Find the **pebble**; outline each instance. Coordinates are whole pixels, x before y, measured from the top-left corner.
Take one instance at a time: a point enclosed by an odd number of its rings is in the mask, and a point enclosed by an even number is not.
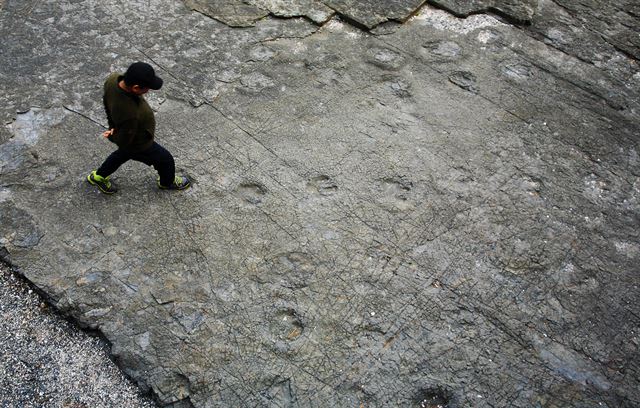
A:
[[[26,407],[96,408],[107,407],[136,408],[152,408],[157,406],[149,397],[142,395],[139,389],[123,374],[109,357],[107,344],[101,339],[85,332],[53,311],[42,298],[30,288],[28,283],[12,271],[7,265],[0,262],[0,407]]]

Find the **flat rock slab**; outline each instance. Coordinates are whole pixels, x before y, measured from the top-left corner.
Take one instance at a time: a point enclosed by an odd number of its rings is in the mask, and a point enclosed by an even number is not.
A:
[[[523,22],[531,21],[537,10],[539,4],[539,0],[430,0],[429,3],[441,7],[453,13],[458,16],[465,17],[471,15],[490,11],[497,12],[513,20]]]
[[[399,21],[404,22],[417,11],[419,7],[424,4],[424,0],[396,0],[375,2],[363,0],[322,0],[328,5],[350,20],[362,25],[369,29],[389,20]]]
[[[428,3],[445,9],[459,16],[466,17],[470,15],[486,12],[495,12],[515,21],[523,23],[531,21],[538,7],[538,0],[484,0],[464,1],[452,0],[404,0],[382,1],[354,0],[183,0],[188,7],[220,21],[232,27],[243,27],[252,26],[258,20],[269,14],[280,17],[305,17],[318,24],[324,24],[336,13],[351,22],[366,29],[372,29],[381,24],[390,21],[403,22],[417,13],[424,4]],[[628,37],[625,41],[636,41]]]
[[[638,21],[640,17],[640,4],[634,1],[613,2],[605,5],[595,1],[576,2],[567,0],[559,0],[552,2],[541,2],[538,12],[531,29],[539,33],[539,38],[546,42],[586,61],[593,61],[598,64],[606,64],[612,60],[612,50],[625,53],[636,60],[640,59],[640,25]],[[595,19],[589,16],[598,16]]]
[[[638,338],[640,177],[637,61],[627,53],[613,54],[607,65],[594,64],[539,38],[539,32],[514,28],[484,14],[461,20],[429,7],[390,34],[374,36],[333,19],[320,28],[307,18],[256,19],[249,28],[233,29],[172,0],[132,2],[125,18],[119,2],[85,1],[8,3],[0,15],[6,63],[0,67],[2,131],[0,149],[0,252],[51,297],[53,303],[82,324],[100,330],[113,345],[112,352],[123,369],[167,406],[500,406],[633,407],[640,401]],[[127,162],[112,178],[121,190],[114,196],[102,196],[84,180],[113,148],[99,136],[105,122],[101,104],[102,79],[136,60],[151,61],[165,80],[163,90],[147,95],[158,122],[157,140],[175,154],[179,169],[193,177],[194,187],[174,194],[156,189],[154,169]]]
[[[296,1],[284,0],[250,0],[250,3],[268,11],[273,15],[280,17],[306,17],[318,24],[325,24],[335,13],[335,11],[318,0],[300,0]]]
[[[223,22],[232,27],[242,27],[253,26],[257,20],[266,17],[269,13],[264,10],[237,0],[184,0],[186,5],[191,9],[199,12]]]
[[[354,0],[306,0],[302,1],[288,0],[251,0],[247,1],[237,0],[184,0],[187,6],[233,27],[251,26],[259,19],[269,14],[281,17],[306,17],[318,24],[322,24],[328,21],[336,12],[355,23],[369,29],[389,20],[404,21],[414,14],[424,2],[424,0],[400,0],[377,2]]]

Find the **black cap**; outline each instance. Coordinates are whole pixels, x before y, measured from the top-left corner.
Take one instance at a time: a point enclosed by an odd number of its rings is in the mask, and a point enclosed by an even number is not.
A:
[[[129,66],[124,76],[125,83],[130,86],[137,85],[155,90],[157,90],[161,88],[163,84],[163,80],[155,75],[155,72],[152,66],[143,62],[136,62]]]

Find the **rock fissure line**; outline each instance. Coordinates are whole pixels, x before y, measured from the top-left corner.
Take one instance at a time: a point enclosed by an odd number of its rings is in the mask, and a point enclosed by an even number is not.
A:
[[[63,108],[68,111],[72,113],[76,114],[82,117],[99,126],[104,129],[105,129],[109,128],[102,123],[97,120],[94,119],[88,115],[74,109],[73,109],[66,105],[63,105]]]
[[[470,6],[449,0],[424,0],[416,4],[399,5],[400,10],[393,10],[395,4],[386,6],[392,10],[391,16],[385,16],[377,15],[375,20],[368,20],[366,12],[357,7],[371,7],[376,8],[376,3],[370,4],[356,0],[351,0],[337,7],[332,1],[319,1],[331,11],[321,19],[312,19],[313,9],[308,12],[276,12],[267,4],[263,5],[247,4],[238,2],[237,6],[243,5],[246,14],[240,16],[234,15],[228,7],[235,7],[232,3],[218,6],[205,0],[182,0],[188,8],[205,16],[216,20],[231,27],[238,28],[252,26],[257,22],[268,18],[283,19],[302,18],[319,26],[323,26],[335,16],[362,30],[369,31],[386,22],[404,23],[421,12],[424,7],[429,6],[443,10],[458,18],[466,18],[474,15],[487,14],[493,14],[513,25],[530,25],[533,12],[525,13],[518,11],[509,12],[511,6],[495,5],[496,1],[483,2],[479,5]],[[375,12],[384,13],[381,9]],[[392,15],[396,13],[400,15]]]

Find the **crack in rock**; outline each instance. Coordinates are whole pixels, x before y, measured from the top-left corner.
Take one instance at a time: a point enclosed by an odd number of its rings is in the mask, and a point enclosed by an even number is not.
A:
[[[538,0],[478,0],[474,1],[464,0],[429,0],[430,4],[444,9],[459,17],[467,17],[471,15],[492,12],[504,17],[510,21],[519,24],[529,23],[535,15],[538,5]]]
[[[249,27],[254,25],[256,21],[268,16],[269,12],[254,6],[245,3],[241,1],[231,0],[184,0],[185,4],[191,9],[222,22],[231,27]]]
[[[263,10],[268,10],[270,14],[277,17],[286,18],[305,17],[317,24],[322,25],[327,22],[335,15],[335,11],[320,1],[314,0],[300,0],[296,1],[284,0],[246,0],[251,4]]]
[[[403,23],[416,14],[427,4],[443,9],[459,17],[467,17],[474,14],[493,13],[501,16],[514,24],[527,24],[533,19],[538,6],[538,0],[481,0],[470,2],[466,0],[396,0],[378,1],[356,0],[217,0],[182,0],[190,8],[233,27],[246,27],[253,26],[255,22],[270,15],[281,18],[304,17],[319,25],[325,24],[336,14],[354,25],[367,30],[372,30],[387,22]]]

